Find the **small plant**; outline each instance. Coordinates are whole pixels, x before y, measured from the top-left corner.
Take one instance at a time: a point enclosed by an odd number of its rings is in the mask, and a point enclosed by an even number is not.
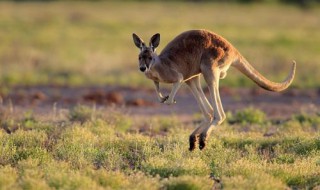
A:
[[[300,123],[300,124],[304,131],[310,129],[314,131],[319,131],[320,129],[320,113],[319,113],[312,115],[304,113],[299,114],[295,115],[292,117],[292,121],[296,121]]]
[[[171,177],[164,183],[165,189],[170,190],[193,190],[208,189],[212,189],[214,182],[208,177],[203,177],[185,176],[182,176],[178,177]]]
[[[57,142],[53,148],[55,158],[69,162],[72,167],[79,168],[88,165],[92,163],[96,156],[98,151],[96,145],[98,140],[96,135],[91,132],[88,128],[78,126],[74,126],[67,129],[61,133],[60,138]]]
[[[266,123],[266,117],[265,113],[260,110],[252,108],[247,108],[240,111],[238,111],[228,119],[228,121],[230,124],[239,123],[244,125],[245,124],[262,124]]]
[[[74,107],[70,110],[69,117],[70,121],[75,122],[79,122],[83,124],[84,123],[87,121],[91,121],[91,120],[95,119],[96,113],[96,112],[95,108],[91,108],[87,106],[81,105],[79,105]]]
[[[293,155],[285,154],[281,154],[283,155],[280,155],[275,159],[276,163],[281,164],[293,164],[295,160]]]
[[[122,131],[124,132],[128,130],[132,125],[132,121],[131,118],[128,117],[122,113],[117,112],[113,111],[112,111],[106,115],[103,119],[110,125],[115,127],[118,131]]]
[[[29,111],[25,112],[25,114],[23,120],[21,122],[21,126],[25,129],[30,129],[34,128],[37,123],[37,122],[34,116],[33,117],[33,113],[32,111]]]
[[[16,182],[17,181],[19,176],[17,170],[14,168],[8,165],[6,166],[0,166],[0,189],[18,189],[17,186],[18,186]]]

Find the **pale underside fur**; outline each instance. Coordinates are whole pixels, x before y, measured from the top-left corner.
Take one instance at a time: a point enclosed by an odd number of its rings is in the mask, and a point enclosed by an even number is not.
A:
[[[140,49],[139,60],[139,66],[141,71],[143,71],[148,78],[154,81],[158,98],[160,102],[167,104],[171,104],[175,103],[174,98],[183,81],[187,84],[192,92],[197,102],[204,117],[204,119],[190,136],[190,150],[193,150],[198,142],[200,150],[205,147],[206,141],[214,127],[222,123],[226,117],[221,101],[219,91],[219,80],[225,78],[230,65],[236,68],[261,87],[270,91],[281,91],[285,89],[292,83],[295,74],[296,64],[293,60],[292,68],[288,76],[284,81],[279,83],[273,82],[267,79],[251,66],[247,60],[226,40],[220,36],[212,32],[205,30],[191,30],[182,33],[172,40],[163,50],[158,56],[155,51],[160,41],[160,34],[155,34],[151,39],[149,43],[149,47],[145,45],[142,39],[133,33],[133,39],[136,46]],[[168,96],[163,96],[159,89],[159,83],[173,83],[173,88]],[[204,75],[203,76],[210,92],[210,102],[206,97],[200,84],[200,75]]]

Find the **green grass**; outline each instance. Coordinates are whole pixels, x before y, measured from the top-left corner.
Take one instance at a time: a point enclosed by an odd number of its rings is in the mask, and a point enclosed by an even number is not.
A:
[[[44,3],[38,2],[21,3],[7,2],[0,2],[0,85],[4,87],[15,85],[49,84],[72,85],[90,85],[95,84],[104,85],[111,84],[131,86],[152,86],[151,82],[146,81],[144,75],[139,72],[137,62],[138,49],[133,45],[131,34],[135,32],[148,41],[152,34],[158,32],[162,35],[159,51],[174,37],[185,30],[203,28],[211,30],[225,37],[237,47],[240,51],[258,70],[271,79],[277,81],[283,80],[289,71],[291,60],[297,60],[297,75],[293,85],[303,88],[320,86],[319,80],[312,73],[320,69],[318,62],[320,58],[319,50],[320,37],[318,20],[320,13],[318,5],[304,11],[298,7],[275,4],[234,4],[165,2],[48,2]],[[231,70],[227,77],[221,85],[236,86],[250,86],[254,84],[237,71]]]
[[[287,188],[310,189],[320,185],[320,133],[319,115],[312,115],[300,114],[279,123],[265,122],[251,123],[245,119],[238,121],[232,120],[232,124],[226,122],[215,129],[205,150],[188,151],[188,136],[196,126],[179,122],[177,116],[163,117],[151,117],[148,123],[143,119],[134,119],[118,112],[106,112],[98,109],[79,105],[71,110],[62,117],[53,117],[54,113],[48,113],[45,119],[29,111],[21,118],[8,111],[1,114],[0,121],[0,189],[86,189],[90,188],[99,189],[210,189],[214,186],[226,189],[283,189]],[[257,115],[261,115],[260,110],[247,109],[234,114]],[[254,126],[255,130],[247,130],[248,126]],[[270,131],[276,131],[271,135],[264,135]]]

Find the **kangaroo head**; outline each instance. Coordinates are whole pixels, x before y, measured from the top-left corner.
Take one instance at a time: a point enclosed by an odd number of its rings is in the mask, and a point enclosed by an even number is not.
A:
[[[133,40],[135,45],[140,49],[139,60],[139,68],[141,72],[145,72],[147,68],[148,69],[149,69],[151,64],[154,60],[156,55],[155,52],[160,42],[160,34],[158,33],[152,36],[149,43],[149,47],[146,46],[144,42],[139,36],[134,33],[133,34]]]

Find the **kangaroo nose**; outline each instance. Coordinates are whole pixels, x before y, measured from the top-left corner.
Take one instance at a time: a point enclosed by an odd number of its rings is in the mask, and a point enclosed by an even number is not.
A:
[[[146,70],[146,67],[140,67],[140,71],[143,72]]]

